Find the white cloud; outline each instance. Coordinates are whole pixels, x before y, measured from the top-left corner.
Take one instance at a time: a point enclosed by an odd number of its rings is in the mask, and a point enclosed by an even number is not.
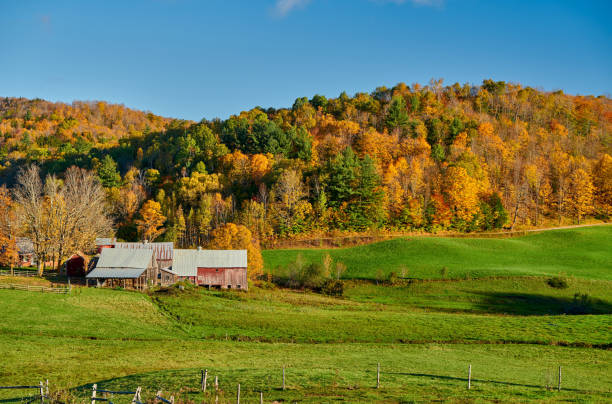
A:
[[[279,16],[283,17],[296,8],[300,8],[305,6],[312,0],[276,0],[275,8],[275,13]]]
[[[285,16],[297,8],[302,8],[309,4],[312,0],[276,0],[274,8],[274,13],[278,16],[283,17]],[[410,3],[416,6],[425,6],[438,7],[442,6],[445,0],[368,0],[378,4],[393,3],[399,5],[407,3]]]

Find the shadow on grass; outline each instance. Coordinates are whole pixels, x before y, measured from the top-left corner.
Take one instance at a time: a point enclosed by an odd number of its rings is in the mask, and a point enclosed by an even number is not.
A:
[[[473,305],[479,311],[498,314],[527,315],[557,315],[612,314],[612,304],[602,300],[591,297],[585,294],[577,294],[572,297],[554,297],[545,295],[522,293],[478,292],[474,291],[473,294],[482,296],[482,300]]]

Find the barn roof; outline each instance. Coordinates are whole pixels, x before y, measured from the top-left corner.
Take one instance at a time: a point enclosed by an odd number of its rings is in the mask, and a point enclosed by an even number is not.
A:
[[[146,270],[146,268],[100,268],[96,267],[90,272],[86,276],[86,278],[109,278],[130,279],[134,279],[140,277]]]
[[[98,268],[111,268],[115,267],[122,268],[142,268],[146,269],[150,264],[152,260],[153,252],[152,250],[135,250],[119,248],[109,248],[102,250],[101,254],[96,266]]]
[[[116,239],[114,238],[96,238],[95,241],[96,246],[100,246],[113,245],[116,241]]]
[[[148,242],[147,243],[139,242],[115,242],[114,245],[115,248],[131,249],[136,250],[142,249],[149,250],[154,250],[156,259],[161,260],[172,260],[173,258],[174,242],[156,242],[152,243]]]
[[[98,260],[95,268],[85,276],[88,278],[138,278],[149,266],[153,259],[153,250],[145,249],[138,249],[108,248],[103,249]]]
[[[175,249],[172,270],[180,276],[197,276],[197,267],[216,268],[247,268],[247,250],[206,250],[184,249]]]

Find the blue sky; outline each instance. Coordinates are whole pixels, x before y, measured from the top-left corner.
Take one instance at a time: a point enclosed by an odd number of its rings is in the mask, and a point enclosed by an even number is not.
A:
[[[290,106],[296,97],[318,94],[335,97],[343,90],[350,94],[400,82],[425,84],[432,78],[444,78],[447,85],[456,82],[480,83],[484,78],[517,82],[547,90],[562,89],[570,94],[610,94],[612,90],[612,1],[381,0],[81,0],[0,0],[0,96],[38,97],[54,101],[105,100],[167,116],[197,120],[228,116],[258,105],[266,107]]]

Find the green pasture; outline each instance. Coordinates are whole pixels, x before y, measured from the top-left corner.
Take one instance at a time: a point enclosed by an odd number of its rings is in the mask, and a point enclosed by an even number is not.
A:
[[[263,251],[266,268],[273,273],[279,267],[285,267],[301,253],[306,262],[320,262],[325,254],[329,254],[335,260],[343,263],[348,267],[343,277],[347,279],[376,279],[379,272],[386,276],[392,272],[411,278],[426,279],[444,278],[440,270],[444,267],[448,268],[448,278],[472,278],[496,276],[548,276],[562,274],[585,278],[612,280],[612,225],[570,229],[549,231],[513,238],[464,238],[442,237],[407,237],[355,247],[331,249],[283,249]]]
[[[541,233],[514,239],[404,239],[347,249],[301,251],[307,259],[321,259],[326,252],[347,265],[344,298],[272,287],[251,287],[249,291],[208,291],[202,288],[171,288],[145,294],[130,291],[76,287],[67,295],[0,289],[0,385],[29,384],[48,379],[64,403],[85,402],[93,382],[103,389],[144,389],[143,399],[150,400],[158,389],[175,396],[177,403],[215,403],[215,394],[198,392],[200,369],[208,368],[211,382],[216,374],[220,380],[219,403],[235,402],[236,386],[241,383],[242,403],[257,403],[262,390],[265,402],[350,403],[467,402],[606,402],[612,401],[612,289],[610,253],[610,226]],[[400,272],[400,255],[413,264],[401,263],[409,273],[395,284],[375,279],[377,270]],[[298,250],[264,251],[268,268],[294,259]],[[27,392],[0,390],[0,402],[20,401]],[[49,283],[46,279],[0,277],[0,282]],[[562,366],[563,386],[561,393],[545,386],[556,386],[558,367]],[[473,365],[473,389],[466,390],[467,367]],[[376,389],[376,365],[381,362],[381,389]],[[564,285],[550,284],[551,275],[561,275]],[[128,403],[131,397],[111,397],[114,404]],[[442,279],[438,266],[448,266],[447,279]],[[281,389],[283,366],[287,375],[286,391]],[[432,251],[433,246],[447,246],[445,253]]]

